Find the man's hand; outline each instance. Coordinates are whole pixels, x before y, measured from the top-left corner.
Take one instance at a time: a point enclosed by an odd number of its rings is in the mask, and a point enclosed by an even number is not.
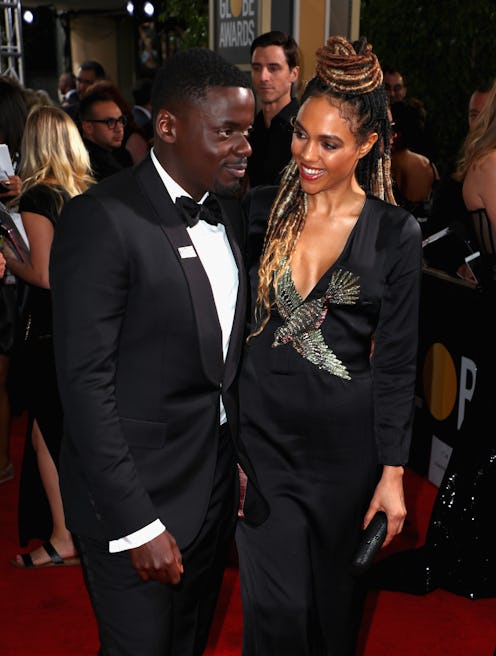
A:
[[[133,566],[143,581],[152,580],[157,580],[163,583],[177,584],[180,580],[183,572],[182,559],[180,551],[173,536],[167,530],[155,538],[140,546],[130,550],[131,561]]]

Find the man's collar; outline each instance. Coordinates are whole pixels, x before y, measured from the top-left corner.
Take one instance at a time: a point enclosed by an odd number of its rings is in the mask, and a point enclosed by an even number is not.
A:
[[[298,113],[299,107],[299,101],[295,98],[291,98],[290,102],[282,108],[278,115],[281,118],[289,122],[290,119]]]
[[[297,114],[299,107],[299,101],[295,98],[291,98],[289,102],[285,105],[275,114],[271,118],[271,122],[276,118],[289,122],[291,118]],[[263,106],[259,113],[264,117]]]
[[[191,198],[191,195],[176,182],[167,172],[163,167],[156,156],[153,147],[151,150],[151,159],[173,203],[175,203],[176,199],[181,196],[186,196]],[[198,203],[202,204],[208,195],[207,191]]]
[[[109,149],[102,146],[94,141],[90,139],[86,136],[83,136],[83,141],[87,149],[90,153],[95,151],[112,154],[115,149]]]

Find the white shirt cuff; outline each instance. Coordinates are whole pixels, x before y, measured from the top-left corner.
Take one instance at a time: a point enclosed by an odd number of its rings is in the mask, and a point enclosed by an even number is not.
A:
[[[161,521],[158,519],[150,524],[138,530],[131,534],[119,539],[109,541],[109,553],[116,553],[138,547],[150,541],[165,531],[166,528]]]

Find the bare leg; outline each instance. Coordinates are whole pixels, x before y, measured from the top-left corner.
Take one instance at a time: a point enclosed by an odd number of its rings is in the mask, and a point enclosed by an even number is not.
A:
[[[9,437],[10,429],[10,405],[7,390],[7,378],[9,367],[10,357],[0,353],[0,472],[6,468],[10,463]]]
[[[51,456],[36,420],[33,423],[32,436],[33,446],[37,456],[37,460],[41,478],[48,500],[52,516],[53,526],[50,542],[63,559],[74,557],[77,553],[70,531],[66,528],[64,510],[59,485],[59,476],[54,462]],[[42,547],[31,552],[31,557],[35,566],[49,562],[49,557]],[[22,566],[22,558],[18,554],[15,560]]]

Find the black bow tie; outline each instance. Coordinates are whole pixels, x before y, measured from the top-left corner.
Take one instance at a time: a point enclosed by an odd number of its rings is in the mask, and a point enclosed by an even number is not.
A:
[[[183,219],[188,227],[192,227],[196,225],[199,220],[203,220],[212,225],[216,225],[223,222],[221,209],[217,200],[213,196],[209,195],[203,204],[196,203],[192,198],[185,196],[177,197],[175,203]]]

